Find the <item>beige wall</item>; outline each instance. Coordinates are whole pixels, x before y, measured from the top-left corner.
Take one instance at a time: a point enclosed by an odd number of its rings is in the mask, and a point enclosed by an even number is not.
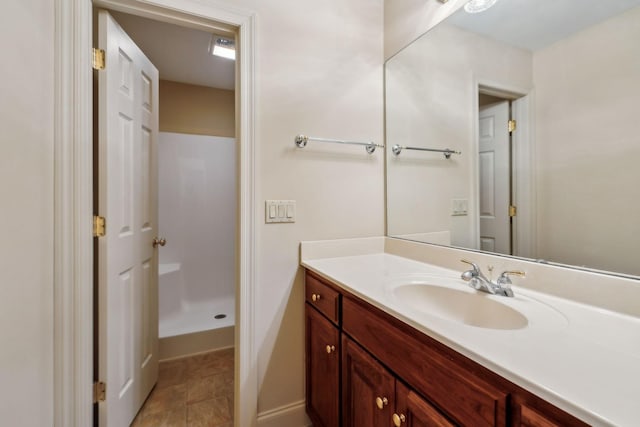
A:
[[[3,3],[3,10],[0,16],[2,64],[0,70],[0,332],[0,424],[8,426],[51,426],[53,414],[53,249],[53,72],[54,68],[53,49],[54,2],[41,0],[8,0]]]
[[[304,400],[304,351],[303,282],[298,256],[299,241],[304,240],[381,235],[384,231],[383,158],[381,151],[369,157],[361,147],[312,144],[303,150],[294,147],[293,136],[302,132],[315,136],[382,142],[383,138],[383,37],[383,0],[331,0],[312,3],[295,0],[260,1],[256,0],[227,1],[230,6],[255,10],[257,23],[256,128],[257,157],[256,166],[257,263],[256,326],[255,347],[258,360],[260,413]],[[0,19],[3,30],[2,111],[0,118],[3,139],[0,148],[2,205],[2,295],[0,311],[3,350],[0,354],[0,419],[8,425],[35,426],[51,425],[53,400],[52,393],[52,294],[53,82],[53,3],[47,0],[10,1]],[[297,223],[264,225],[264,199],[293,199],[297,201]]]
[[[452,245],[471,248],[476,247],[475,219],[478,215],[473,188],[475,184],[476,140],[477,125],[474,120],[477,108],[477,83],[489,81],[500,86],[529,90],[532,86],[532,56],[530,52],[512,47],[445,24],[440,25],[386,63],[387,143],[390,147],[395,144],[440,149],[447,148],[463,152],[446,160],[442,154],[403,151],[398,157],[389,152],[387,167],[387,230],[390,235],[396,235],[449,231]],[[469,208],[467,216],[451,216],[452,199],[467,199]]]
[[[322,137],[382,142],[383,138],[383,0],[329,0],[318,2],[291,0],[269,1],[243,0],[231,2],[255,10],[257,15],[257,95],[256,100],[257,126],[257,243],[256,348],[258,352],[259,412],[301,401],[304,397],[304,306],[303,283],[298,254],[299,241],[307,240],[380,235],[384,234],[383,154],[380,150],[369,156],[362,147],[312,143],[303,149],[295,148],[294,137],[300,133]],[[297,201],[297,218],[294,224],[264,224],[264,199],[292,199]]]
[[[640,91],[640,59],[637,42],[640,38],[640,8],[636,8],[617,17],[579,33],[534,54],[534,77],[536,88],[536,121],[545,125],[536,127],[538,178],[538,230],[538,257],[564,263],[640,275],[638,256],[640,252],[640,177],[638,166],[640,155],[639,109]]]
[[[291,0],[272,1],[245,0],[230,2],[257,11],[257,73],[256,77],[257,149],[257,272],[256,344],[260,382],[259,411],[269,410],[304,399],[303,300],[301,271],[298,265],[298,241],[305,240],[379,235],[383,233],[383,157],[380,152],[368,157],[361,148],[313,144],[302,150],[293,147],[293,137],[298,133],[337,138],[383,141],[382,122],[383,1],[333,0],[312,4]],[[3,37],[3,62],[12,66],[2,67],[2,133],[1,157],[3,240],[1,247],[3,294],[0,321],[4,349],[1,356],[0,419],[10,424],[29,426],[49,425],[52,418],[52,219],[53,59],[51,55],[53,35],[53,3],[43,0],[11,1],[0,19],[7,38]],[[297,199],[297,220],[296,224],[263,225],[263,200],[272,198]]]
[[[316,136],[382,141],[382,120],[383,0],[332,0],[312,3],[295,0],[260,1],[256,0],[227,1],[230,5],[247,7],[257,12],[256,138],[257,144],[257,269],[256,346],[260,382],[259,411],[264,411],[301,400],[304,396],[303,301],[301,270],[298,265],[298,241],[303,240],[379,235],[383,233],[383,168],[381,152],[369,157],[358,147],[325,146],[311,143],[304,151],[293,147],[293,137],[301,131]],[[0,278],[3,293],[0,302],[0,419],[5,425],[36,426],[51,425],[53,400],[52,389],[52,304],[53,112],[53,2],[46,0],[8,0],[0,20],[3,66],[0,70],[0,191],[1,209]],[[264,199],[283,198],[298,200],[296,224],[263,225]],[[387,40],[397,47],[421,30],[393,36],[402,24],[411,30],[416,27],[396,16]],[[420,1],[429,7],[442,7],[434,0]],[[599,150],[599,164],[606,160]]]
[[[233,91],[188,84],[164,80],[160,80],[159,90],[160,94],[160,115],[159,119],[160,131],[165,132],[231,137],[235,137],[235,92]]]

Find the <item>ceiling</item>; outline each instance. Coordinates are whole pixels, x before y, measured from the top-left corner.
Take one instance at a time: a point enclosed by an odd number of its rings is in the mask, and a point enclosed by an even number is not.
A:
[[[114,11],[110,11],[116,20],[159,70],[160,79],[229,90],[235,90],[235,61],[211,55],[208,51],[209,44],[211,39],[211,33]]]
[[[482,13],[470,14],[461,9],[446,21],[461,28],[493,38],[511,45],[532,51],[539,50],[588,27],[619,14],[634,7],[640,6],[640,0],[499,0],[492,8]]]
[[[446,21],[451,24],[527,50],[536,51],[572,34],[634,7],[640,6],[640,0],[499,0],[490,10],[476,14],[468,14],[461,9]],[[208,49],[212,33],[127,14],[110,11],[117,21],[160,71],[160,79],[230,90],[235,89],[235,61],[210,55]]]

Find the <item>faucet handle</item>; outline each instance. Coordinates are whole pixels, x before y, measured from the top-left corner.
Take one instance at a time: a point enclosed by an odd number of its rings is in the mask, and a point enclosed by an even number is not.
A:
[[[480,271],[480,270],[479,266],[475,263],[465,259],[461,259],[460,261],[467,264],[471,265],[474,271]]]
[[[506,284],[508,285],[512,283],[509,277],[509,276],[514,275],[512,276],[526,277],[526,276],[525,272],[519,271],[503,271],[505,272],[501,273],[497,280],[497,283],[501,285]]]
[[[469,270],[465,271],[461,274],[461,278],[465,281],[470,283],[473,287],[477,289],[473,281],[475,279],[479,276],[480,272],[479,267],[474,263],[470,261],[463,259],[460,261],[471,265],[473,270]]]

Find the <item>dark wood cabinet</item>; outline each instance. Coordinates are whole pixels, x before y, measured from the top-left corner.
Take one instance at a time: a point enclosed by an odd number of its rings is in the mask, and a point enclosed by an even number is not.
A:
[[[314,425],[324,427],[337,427],[339,423],[339,399],[340,363],[340,330],[315,309],[307,304],[305,309],[306,319],[306,410]]]
[[[513,426],[540,427],[563,426],[588,426],[585,423],[383,311],[312,273],[307,271],[306,284],[307,411],[315,427],[355,427],[400,426],[404,427],[449,426]]]
[[[307,303],[315,308],[332,322],[337,325],[339,324],[340,302],[340,295],[338,291],[317,277],[311,274],[306,274],[305,297]]]
[[[305,291],[306,371],[306,410],[314,425],[318,427],[336,427],[340,425],[340,362],[341,348],[339,323],[340,305],[341,297],[339,292],[330,285],[311,274],[307,274]]]
[[[525,405],[520,406],[521,414],[520,421],[519,425],[523,427],[558,427],[561,425],[552,421],[548,418],[540,414],[533,409]]]
[[[396,426],[429,427],[454,427],[440,412],[401,382],[379,362],[347,336],[343,335],[342,340],[343,362],[342,387],[343,404],[343,427],[359,427],[363,426],[380,427]]]
[[[343,427],[360,427],[364,426],[377,427],[389,427],[395,405],[395,379],[388,371],[357,344],[344,335],[342,341],[342,361],[343,366],[342,370],[343,422]]]
[[[511,406],[511,425],[521,427],[559,427],[579,425],[582,426],[586,425],[565,412],[532,394],[525,390],[521,390],[517,393],[514,393]]]
[[[410,427],[454,427],[455,425],[451,422],[429,403],[419,395],[400,382],[396,382],[396,411],[392,419],[394,425]]]
[[[436,342],[395,318],[355,298],[343,297],[343,321],[342,325],[344,332],[353,337],[379,360],[387,366],[414,389],[431,400],[444,412],[461,425],[480,426],[505,426],[507,391],[467,371],[464,367],[457,364],[450,351],[440,351]]]

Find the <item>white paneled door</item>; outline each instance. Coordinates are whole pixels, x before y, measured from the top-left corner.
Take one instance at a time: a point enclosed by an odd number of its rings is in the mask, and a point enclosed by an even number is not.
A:
[[[487,251],[505,254],[511,254],[511,226],[509,213],[510,197],[510,137],[508,128],[509,116],[509,102],[506,101],[480,108],[479,117],[479,163],[480,225],[480,249]]]
[[[157,380],[158,372],[158,336],[157,251],[152,245],[157,232],[157,160],[158,116],[158,71],[109,14],[105,11],[99,11],[99,47],[105,51],[106,67],[99,72],[98,115],[99,127],[98,170],[98,208],[100,215],[106,218],[106,236],[98,238],[98,354],[99,380],[106,383],[106,399],[99,403],[99,425],[118,427],[129,425]]]

